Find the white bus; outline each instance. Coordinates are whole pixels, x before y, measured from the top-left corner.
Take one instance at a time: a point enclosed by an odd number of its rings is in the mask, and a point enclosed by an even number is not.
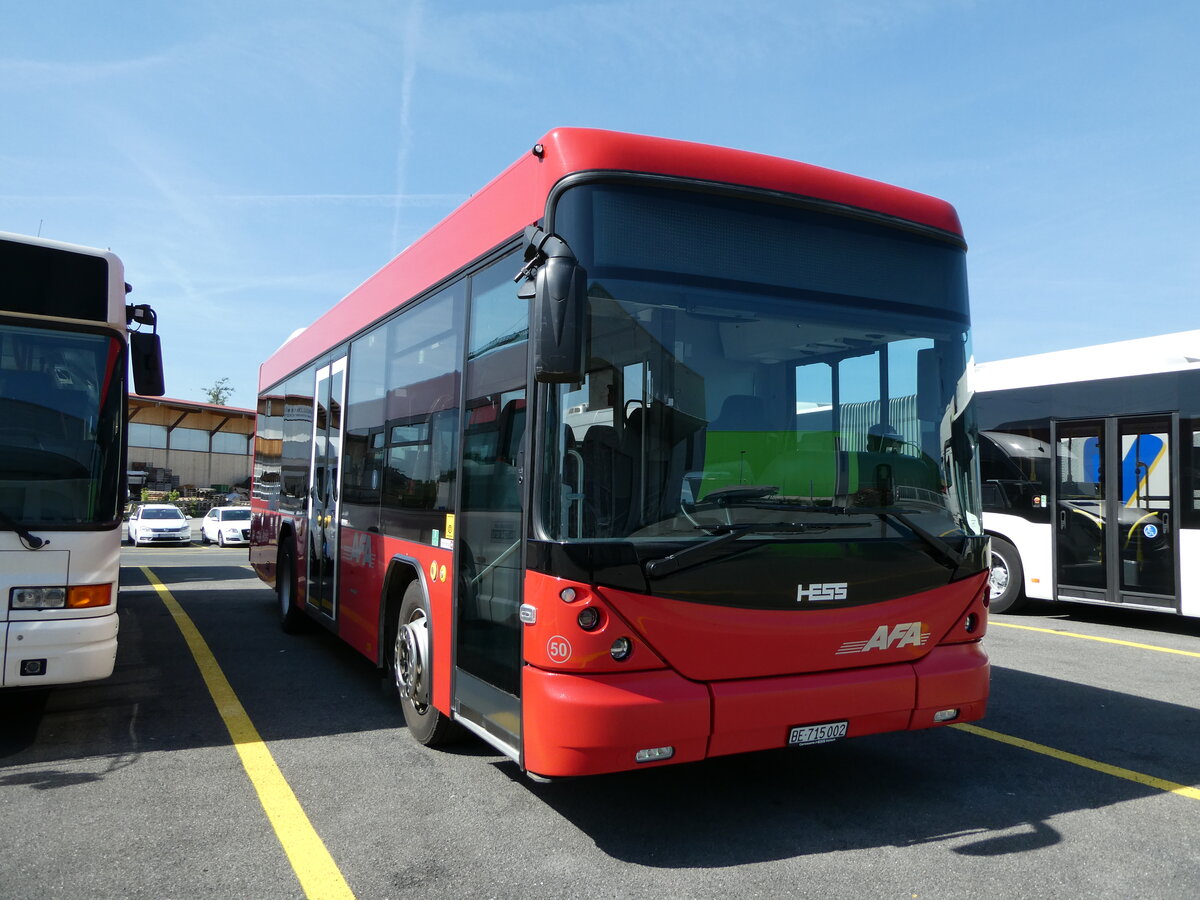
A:
[[[992,536],[992,612],[1014,611],[1028,598],[1102,604],[1200,616],[1200,330],[979,364],[975,370],[985,532]]]
[[[126,499],[126,403],[130,365],[140,394],[162,395],[162,372],[155,313],[148,306],[127,306],[123,265],[109,252],[0,232],[0,688],[81,682],[108,677],[114,668],[118,627],[117,602],[122,513]]]

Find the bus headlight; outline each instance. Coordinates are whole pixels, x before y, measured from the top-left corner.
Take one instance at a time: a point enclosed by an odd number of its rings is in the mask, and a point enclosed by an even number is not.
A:
[[[48,609],[65,608],[67,591],[64,587],[21,587],[12,589],[10,593],[10,609]]]
[[[101,607],[109,605],[111,601],[111,584],[106,584],[64,587],[58,586],[21,587],[12,589],[10,593],[10,608],[16,610],[72,609]]]

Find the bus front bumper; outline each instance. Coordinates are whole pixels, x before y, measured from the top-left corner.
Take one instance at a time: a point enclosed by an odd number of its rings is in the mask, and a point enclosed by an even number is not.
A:
[[[114,612],[100,617],[0,622],[0,634],[4,650],[2,687],[29,686],[33,687],[95,680],[108,677],[114,670],[119,624],[118,615]]]
[[[524,768],[533,773],[549,777],[596,774],[788,746],[789,732],[797,726],[847,721],[846,737],[937,726],[935,714],[956,711],[945,723],[974,721],[985,715],[990,665],[980,643],[941,645],[916,662],[810,674],[703,684],[686,680],[669,669],[613,675],[580,676],[525,666],[523,683],[524,721]],[[651,760],[638,762],[639,752]]]

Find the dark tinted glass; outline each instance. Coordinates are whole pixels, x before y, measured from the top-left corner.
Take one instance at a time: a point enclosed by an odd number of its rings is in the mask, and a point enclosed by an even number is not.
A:
[[[0,324],[0,510],[9,518],[27,526],[62,527],[109,524],[116,520],[123,489],[121,466],[121,430],[124,422],[125,360],[119,339],[112,334],[55,330]]]
[[[381,528],[384,533],[432,544],[446,527],[446,515],[453,512],[465,293],[464,283],[458,283],[398,315],[385,326],[381,337],[387,344],[378,350],[380,367],[370,377],[370,383],[378,385],[370,397],[355,380],[362,374],[361,366],[354,365],[350,381],[356,408],[352,413],[353,442],[363,444],[369,463],[355,478],[362,490],[381,491]],[[364,475],[373,479],[377,470],[382,478],[364,483]]]
[[[647,281],[664,280],[678,284],[751,285],[759,295],[773,290],[792,296],[854,298],[937,309],[967,319],[965,257],[960,247],[913,232],[783,204],[702,192],[615,185],[594,185],[568,190],[557,207],[554,224],[558,234],[584,237],[571,245],[592,278],[633,277]]]
[[[104,258],[38,246],[32,246],[0,239],[0,309],[28,314],[51,315],[105,322],[107,318],[108,264]]]

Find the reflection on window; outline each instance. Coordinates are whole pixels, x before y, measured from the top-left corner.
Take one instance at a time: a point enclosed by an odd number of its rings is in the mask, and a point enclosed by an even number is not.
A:
[[[382,529],[385,533],[428,542],[444,525],[445,513],[452,510],[455,477],[464,303],[464,286],[458,283],[399,315],[387,325],[386,365],[381,417],[377,406],[371,429],[383,429],[370,435],[372,459],[378,457],[381,470]]]
[[[704,303],[651,304],[598,297],[615,289],[611,282],[592,287],[590,369],[581,385],[560,387],[557,421],[546,463],[556,470],[546,515],[552,534],[563,537],[602,538],[700,534],[705,522],[695,510],[741,496],[744,510],[729,521],[779,516],[779,508],[897,510],[930,520],[924,526],[938,534],[978,531],[969,412],[954,405],[967,358],[965,339],[957,324],[923,316],[875,313],[868,319],[849,310],[745,295],[707,296]],[[645,295],[646,286],[628,287],[630,295]]]
[[[124,372],[113,367],[122,359],[116,335],[87,331],[56,330],[5,324],[0,325],[0,513],[25,525],[95,525],[113,522],[123,482],[120,463],[124,418]]]

